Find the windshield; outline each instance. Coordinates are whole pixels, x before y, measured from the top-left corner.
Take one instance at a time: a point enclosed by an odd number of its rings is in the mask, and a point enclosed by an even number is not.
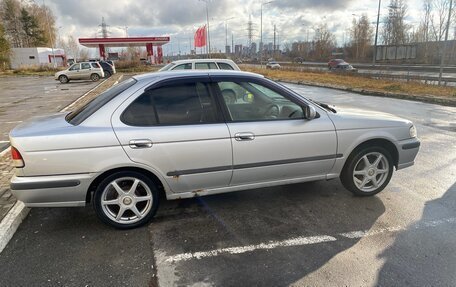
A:
[[[121,93],[130,87],[134,85],[137,81],[132,78],[129,79],[115,85],[101,94],[85,105],[68,114],[66,117],[67,122],[73,125],[78,125],[81,123],[100,108]]]
[[[167,71],[171,69],[175,64],[174,63],[170,63],[160,69],[158,70],[161,71]]]

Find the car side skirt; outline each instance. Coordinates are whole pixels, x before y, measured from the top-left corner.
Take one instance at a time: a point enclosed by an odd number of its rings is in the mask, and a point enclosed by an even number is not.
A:
[[[318,175],[298,178],[273,181],[247,184],[235,186],[231,186],[219,188],[209,189],[200,189],[187,192],[179,193],[167,193],[167,199],[170,200],[188,198],[202,196],[224,193],[245,190],[260,188],[283,185],[300,183],[305,182],[321,180],[329,179],[334,178],[335,174],[329,176],[327,175]]]

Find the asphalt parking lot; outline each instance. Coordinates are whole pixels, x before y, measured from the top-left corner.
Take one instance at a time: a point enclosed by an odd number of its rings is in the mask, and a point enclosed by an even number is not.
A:
[[[157,216],[148,226],[130,231],[113,230],[99,222],[91,208],[32,209],[0,257],[0,286],[58,285],[73,286],[184,286],[376,286],[455,286],[456,277],[456,108],[402,100],[363,96],[351,93],[321,88],[289,85],[300,93],[313,99],[335,104],[337,109],[348,107],[393,113],[415,122],[422,145],[415,166],[395,173],[391,182],[383,192],[374,197],[356,198],[343,188],[339,180],[316,182],[238,192],[169,202],[162,200]]]
[[[28,118],[32,115],[40,115],[48,113],[57,112],[67,105],[98,84],[100,82],[83,81],[71,82],[67,84],[62,84],[50,77],[2,77],[0,80],[0,152],[8,140],[9,131],[17,125]]]

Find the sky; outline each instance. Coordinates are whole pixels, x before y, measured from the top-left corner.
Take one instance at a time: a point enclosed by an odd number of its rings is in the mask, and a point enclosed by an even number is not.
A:
[[[339,45],[349,40],[348,30],[353,19],[366,13],[374,28],[376,19],[378,4],[378,0],[278,0],[262,5],[269,1],[251,0],[207,0],[207,6],[209,14],[209,20],[211,44],[212,49],[224,51],[225,41],[225,31],[227,31],[229,46],[233,34],[234,44],[246,45],[248,41],[247,24],[250,16],[253,23],[253,42],[259,42],[260,36],[260,11],[263,6],[263,43],[273,42],[273,32],[275,24],[277,33],[277,41],[283,49],[285,44],[300,40],[311,39],[315,33],[314,28],[321,23],[326,23],[331,32],[333,32]],[[52,9],[56,17],[59,36],[63,39],[70,35],[77,37],[100,37],[100,25],[103,17],[109,26],[110,36],[115,37],[132,36],[171,36],[171,42],[164,46],[164,54],[185,54],[189,52],[194,33],[198,27],[206,24],[206,2],[200,0],[66,0],[46,0],[45,4]],[[408,15],[406,20],[409,24],[418,25],[423,5],[423,0],[406,0],[408,7]],[[383,0],[381,7],[381,17],[387,15],[389,0]]]

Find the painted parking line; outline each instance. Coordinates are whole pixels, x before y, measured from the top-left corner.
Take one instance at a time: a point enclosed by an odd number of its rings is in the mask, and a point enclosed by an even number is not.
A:
[[[281,247],[285,247],[302,246],[335,241],[342,237],[346,239],[355,239],[387,233],[391,233],[408,229],[420,229],[436,227],[445,224],[456,224],[456,218],[448,218],[446,219],[442,219],[418,223],[407,227],[405,226],[396,226],[372,230],[360,230],[343,233],[339,233],[333,236],[329,235],[324,235],[304,237],[299,237],[278,241],[273,241],[252,245],[222,248],[204,251],[189,253],[183,253],[166,257],[159,261],[167,263],[173,263],[195,259],[197,260],[225,254],[240,254],[252,252],[259,250],[269,250]]]

